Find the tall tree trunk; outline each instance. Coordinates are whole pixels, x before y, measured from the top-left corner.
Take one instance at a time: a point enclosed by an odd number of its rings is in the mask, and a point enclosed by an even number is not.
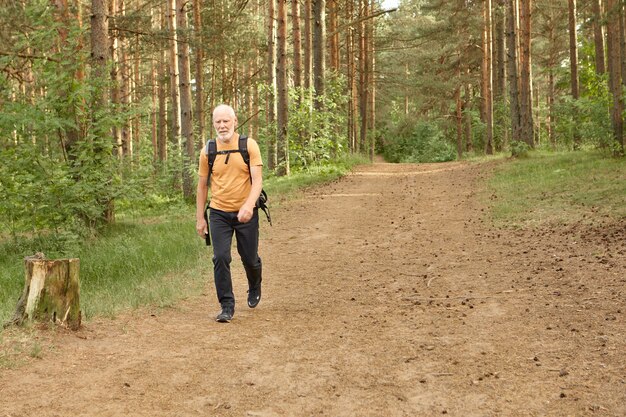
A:
[[[167,150],[167,102],[166,98],[168,89],[168,81],[166,70],[167,62],[166,49],[162,48],[158,55],[157,74],[158,98],[158,133],[157,137],[158,151],[158,158],[160,162],[166,161],[168,157]],[[163,3],[160,13],[160,18],[161,30],[165,30],[167,26],[166,19],[166,11],[167,5]]]
[[[600,75],[606,73],[605,60],[605,44],[604,27],[602,13],[601,0],[592,0],[593,16],[594,43],[595,47],[595,59],[596,73]]]
[[[292,22],[293,55],[293,78],[294,88],[300,88],[302,85],[302,39],[300,25],[300,5],[299,0],[291,0]]]
[[[568,13],[569,17],[568,21],[570,60],[570,77],[571,95],[574,100],[578,100],[579,96],[578,58],[577,43],[577,30],[576,7],[576,0],[568,0]],[[580,147],[580,136],[576,127],[576,124],[574,120],[573,126],[574,126],[573,138],[574,150]]]
[[[622,85],[626,86],[626,37],[624,33],[626,30],[626,25],[624,22],[624,8],[623,3],[619,7],[619,12],[620,16],[619,23],[619,36],[620,52],[622,59]]]
[[[368,102],[368,50],[367,52],[368,39],[366,27],[366,18],[368,10],[367,4],[369,0],[360,0],[359,13],[360,22],[358,31],[359,43],[359,103],[360,125],[360,136],[359,141],[361,150],[367,154],[367,139],[368,125],[367,118],[368,114],[367,110]]]
[[[312,25],[311,25],[313,17],[312,0],[304,0],[304,21],[305,25],[304,30],[304,43],[303,47],[304,53],[304,71],[303,75],[304,79],[304,86],[306,90],[312,87],[312,66],[313,60],[312,56],[313,46],[313,36]]]
[[[620,32],[619,28],[620,10],[621,6],[619,0],[607,0],[607,47],[609,82],[609,89],[612,95],[611,116],[614,139],[616,143],[615,149],[618,154],[623,154],[624,150],[623,119],[622,117],[623,109],[621,74]]]
[[[315,100],[314,107],[318,110],[322,110],[324,101],[325,91],[325,75],[326,35],[325,21],[326,19],[325,8],[326,0],[313,0],[314,25],[313,26],[313,72],[315,95]]]
[[[178,57],[178,43],[176,21],[175,16],[176,4],[176,0],[167,0],[167,12],[169,39],[169,59],[170,81],[171,111],[171,127],[172,141],[177,147],[179,155],[182,149],[181,132],[180,99],[179,80]]]
[[[505,105],[506,85],[506,48],[505,44],[506,36],[506,25],[505,0],[497,0],[494,17],[495,22],[494,24],[495,50],[493,55],[494,59],[494,63],[491,67],[495,68],[494,75],[495,82],[494,87],[493,101],[497,107],[498,111],[494,116],[494,124],[500,126],[505,125],[506,121],[503,110]],[[501,151],[503,147],[507,145],[508,141],[508,129],[501,129],[502,137],[498,138],[500,140],[495,140],[496,150]]]
[[[519,85],[519,73],[517,53],[517,41],[518,33],[516,30],[517,11],[516,0],[507,0],[507,52],[510,110],[512,141],[521,141],[521,127],[520,100],[518,87]]]
[[[268,0],[268,21],[267,26],[268,46],[267,65],[268,73],[268,84],[270,88],[267,99],[267,121],[269,126],[273,126],[276,121],[277,103],[277,99],[276,59],[276,31],[274,22],[275,20],[275,10],[276,0]],[[268,159],[268,170],[274,170],[277,165],[277,150],[276,135],[270,134],[267,145]]]
[[[289,175],[290,171],[289,162],[288,119],[288,97],[287,74],[287,54],[286,50],[287,34],[287,0],[278,0],[278,9],[277,54],[278,61],[277,70],[277,91],[278,95],[277,100],[278,109],[277,118],[277,176],[283,176]]]
[[[493,153],[493,109],[492,86],[492,58],[491,15],[491,0],[483,0],[483,50],[482,73],[482,92],[484,119],[486,126],[485,149],[485,153],[489,155]]]
[[[533,149],[535,145],[534,140],[534,128],[532,107],[531,64],[531,0],[520,0],[520,63],[520,99],[521,129],[522,139]]]
[[[368,107],[369,113],[368,119],[369,121],[369,129],[371,133],[371,141],[369,151],[370,162],[371,160],[373,162],[375,154],[376,138],[376,89],[375,68],[376,64],[375,53],[375,28],[373,18],[368,21],[368,45],[369,61],[368,82],[370,90]],[[376,0],[370,0],[370,16],[374,15]]]
[[[346,30],[345,33],[346,38],[345,42],[346,46],[346,69],[347,75],[348,97],[347,121],[348,133],[348,138],[349,148],[352,153],[356,152],[356,133],[355,120],[356,116],[354,110],[354,82],[355,78],[354,55],[354,42],[352,30]],[[352,2],[347,2],[345,11],[346,13],[345,17],[346,21],[351,21],[353,17],[352,14],[353,10],[352,9],[353,5]]]
[[[141,53],[140,37],[136,33],[134,37],[133,66],[132,99],[134,103],[138,103],[142,102],[143,98],[140,94],[144,91],[141,87],[142,77],[142,72],[140,71]],[[133,154],[136,161],[138,161],[140,156],[141,148],[140,136],[141,132],[141,121],[139,115],[134,115],[132,119],[132,134],[134,154]]]
[[[106,4],[108,0],[92,0],[91,5],[91,57],[92,77],[99,81],[94,84],[98,86],[101,85],[107,75],[106,72],[109,61],[108,30],[108,12]],[[99,87],[95,90],[93,104],[91,110],[96,118],[99,110],[100,112],[105,105],[108,97],[106,89]]]
[[[193,131],[193,116],[190,68],[189,39],[187,35],[187,12],[185,8],[188,0],[176,0],[176,9],[177,39],[181,40],[178,50],[179,50],[178,62],[179,66],[181,117],[181,134],[184,145],[184,156],[182,159],[182,173],[183,195],[186,200],[191,201],[195,195],[193,187],[192,170],[192,163],[195,163],[195,147]]]
[[[458,159],[461,159],[463,152],[463,106],[461,98],[461,91],[462,83],[461,74],[462,74],[461,70],[462,54],[460,50],[458,52],[458,59],[456,73],[457,82],[457,86],[455,90],[455,98],[456,110],[455,114],[456,120],[457,153]]]
[[[120,60],[119,65],[119,79],[121,83],[120,88],[120,101],[122,114],[124,114],[124,118],[121,124],[121,135],[122,155],[125,157],[132,157],[132,141],[130,125],[130,121],[127,116],[130,111],[130,102],[131,88],[130,83],[131,77],[130,73],[129,42],[128,38],[124,32],[120,32],[119,37],[119,56]],[[123,19],[126,14],[126,7],[125,0],[118,0],[118,13]]]
[[[467,152],[473,152],[473,143],[472,120],[472,111],[471,106],[472,100],[471,93],[472,89],[470,84],[464,84],[464,103],[463,103],[465,122],[465,129],[464,134],[465,144],[466,144],[465,148]],[[467,71],[469,72],[469,68]]]
[[[337,73],[339,70],[339,34],[337,30],[338,26],[337,5],[337,0],[328,0],[328,10],[329,14],[328,18],[330,35],[329,40],[330,67],[331,71]]]
[[[202,0],[193,0],[194,20],[195,44],[195,86],[196,118],[198,129],[198,137],[201,139],[197,141],[197,146],[201,147],[205,137],[206,125],[204,99],[205,94],[204,87],[204,42],[202,32]]]
[[[115,110],[121,106],[121,82],[120,67],[121,63],[120,52],[120,43],[118,30],[112,32],[110,45],[111,49],[110,54],[112,58],[111,73],[112,86],[111,89],[111,102]],[[115,152],[120,159],[123,155],[122,138],[122,130],[115,124],[112,129],[113,141],[115,148]],[[110,0],[110,16],[116,17],[119,13],[118,6],[118,0]]]

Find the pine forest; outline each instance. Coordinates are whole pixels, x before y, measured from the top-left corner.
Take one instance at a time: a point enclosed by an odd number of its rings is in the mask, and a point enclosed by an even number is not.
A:
[[[59,234],[96,229],[112,222],[124,207],[194,199],[198,153],[211,134],[211,111],[218,103],[232,104],[238,115],[239,131],[259,140],[268,176],[279,177],[333,162],[355,153],[371,159],[380,154],[389,162],[436,162],[507,152],[517,156],[533,149],[568,150],[599,148],[609,157],[624,155],[623,86],[626,82],[626,10],[618,0],[401,0],[399,4],[369,0],[188,0],[3,0],[1,9],[0,84],[0,202],[1,232],[16,236],[50,229]]]

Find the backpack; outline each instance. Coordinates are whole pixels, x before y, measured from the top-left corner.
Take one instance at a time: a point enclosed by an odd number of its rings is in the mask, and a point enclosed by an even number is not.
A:
[[[206,152],[209,167],[207,179],[207,185],[210,189],[210,181],[213,165],[216,158],[217,154],[226,155],[226,162],[227,164],[231,153],[240,153],[249,170],[250,180],[252,183],[252,179],[250,171],[250,158],[247,147],[248,136],[240,135],[239,137],[238,150],[227,150],[217,151],[216,139],[212,139],[207,142],[206,148]],[[266,192],[262,189],[259,197],[254,207],[260,208],[265,214],[270,225],[272,224],[269,208],[267,205],[268,198]]]

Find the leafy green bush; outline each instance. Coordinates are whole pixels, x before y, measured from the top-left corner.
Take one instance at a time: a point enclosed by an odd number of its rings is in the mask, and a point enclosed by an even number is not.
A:
[[[383,155],[385,159],[390,162],[410,162],[414,163],[435,162],[441,162],[450,161],[456,159],[456,149],[448,142],[444,139],[444,135],[440,128],[434,122],[420,121],[413,121],[408,118],[404,118],[389,129],[383,139]]]
[[[512,141],[510,145],[511,151],[513,157],[523,158],[528,156],[530,150],[530,146],[525,142],[521,141]]]

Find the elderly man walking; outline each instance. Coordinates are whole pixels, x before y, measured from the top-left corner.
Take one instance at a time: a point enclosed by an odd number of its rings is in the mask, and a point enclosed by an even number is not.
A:
[[[213,109],[213,126],[217,135],[216,139],[210,139],[215,143],[207,144],[202,150],[199,163],[199,176],[196,200],[196,231],[202,237],[206,237],[208,233],[213,244],[214,281],[218,300],[221,306],[221,311],[215,319],[219,322],[230,322],[234,316],[235,304],[230,267],[232,237],[234,232],[237,243],[237,250],[243,263],[248,282],[248,305],[251,309],[257,306],[261,298],[262,264],[258,254],[259,220],[256,204],[262,189],[262,159],[258,144],[252,139],[246,139],[249,164],[244,160],[240,146],[240,135],[235,132],[237,125],[237,117],[232,107],[222,104]],[[209,187],[212,193],[209,205],[208,226],[205,217],[206,205]],[[208,153],[214,152],[214,160],[210,169]]]

